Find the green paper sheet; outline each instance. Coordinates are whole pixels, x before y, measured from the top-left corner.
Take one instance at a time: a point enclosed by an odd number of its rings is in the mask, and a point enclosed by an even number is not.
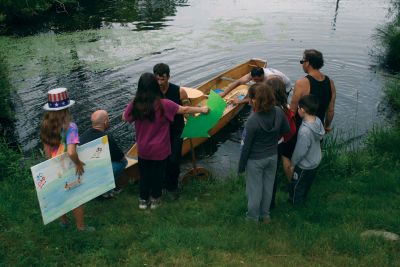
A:
[[[196,117],[190,116],[188,119],[182,134],[181,137],[184,138],[209,137],[208,131],[213,127],[214,127],[219,120],[221,118],[226,107],[226,103],[218,94],[213,91],[211,91],[208,98],[207,105],[210,109],[210,111],[208,115],[202,114]]]

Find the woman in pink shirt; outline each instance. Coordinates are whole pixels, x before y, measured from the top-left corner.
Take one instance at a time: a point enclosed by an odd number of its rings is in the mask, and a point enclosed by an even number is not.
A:
[[[208,107],[195,107],[181,106],[167,99],[162,99],[162,94],[158,83],[155,76],[151,73],[143,73],[139,79],[137,92],[132,102],[129,103],[123,114],[123,119],[128,122],[135,124],[136,136],[136,141],[138,149],[138,159],[140,179],[139,209],[146,209],[149,204],[151,209],[155,209],[160,204],[160,200],[162,189],[162,184],[166,170],[166,158],[171,154],[170,134],[169,125],[173,120],[176,113],[181,114],[185,114],[202,113],[206,114],[210,111]]]

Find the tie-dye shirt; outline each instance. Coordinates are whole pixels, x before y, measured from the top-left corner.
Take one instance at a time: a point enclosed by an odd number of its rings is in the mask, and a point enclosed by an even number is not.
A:
[[[51,152],[52,157],[54,157],[66,151],[66,146],[68,146],[70,144],[78,144],[80,143],[79,138],[78,129],[77,125],[73,122],[70,122],[66,135],[66,137],[65,144],[63,138],[60,145],[56,147],[52,147]],[[61,135],[63,135],[63,131],[62,130]]]

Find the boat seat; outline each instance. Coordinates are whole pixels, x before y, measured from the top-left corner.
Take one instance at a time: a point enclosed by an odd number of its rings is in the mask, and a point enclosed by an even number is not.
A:
[[[219,78],[222,80],[231,81],[232,82],[237,81],[235,79],[228,77],[223,76]]]

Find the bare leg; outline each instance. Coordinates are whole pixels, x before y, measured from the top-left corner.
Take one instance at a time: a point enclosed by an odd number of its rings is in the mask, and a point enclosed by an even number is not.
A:
[[[82,205],[73,210],[73,214],[76,222],[76,227],[77,225],[78,230],[84,230],[85,226],[84,221],[84,206]]]
[[[291,163],[290,159],[284,156],[282,156],[283,170],[285,174],[286,178],[287,176],[288,181],[291,181],[291,171],[290,169]]]

